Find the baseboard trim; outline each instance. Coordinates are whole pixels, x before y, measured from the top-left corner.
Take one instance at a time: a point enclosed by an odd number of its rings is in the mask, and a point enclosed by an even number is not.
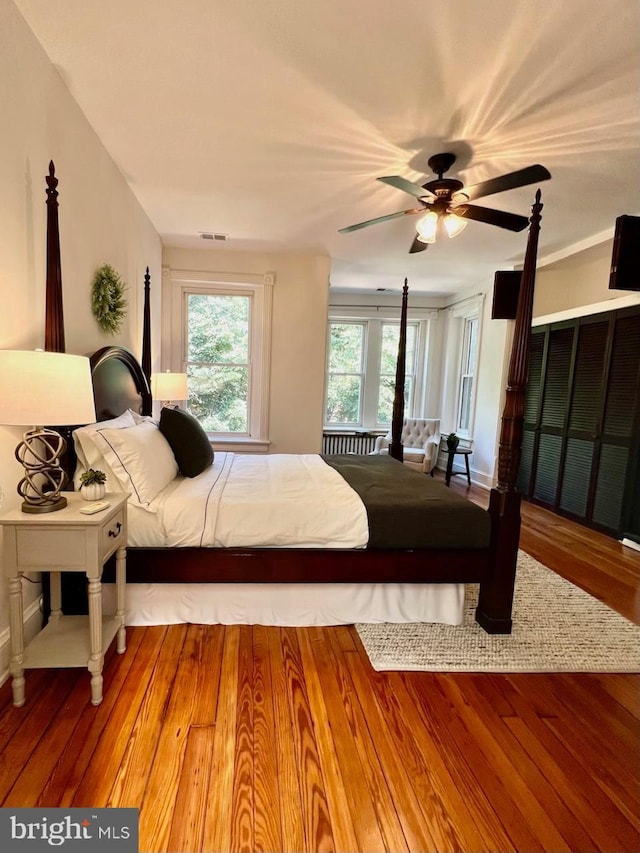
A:
[[[483,472],[478,471],[472,467],[470,467],[470,475],[472,484],[477,486],[487,491],[494,487],[495,483],[493,477]],[[466,483],[466,471],[464,467],[454,465],[452,474],[461,475]],[[444,474],[446,470],[446,460],[443,465],[439,464],[436,465],[437,470]]]

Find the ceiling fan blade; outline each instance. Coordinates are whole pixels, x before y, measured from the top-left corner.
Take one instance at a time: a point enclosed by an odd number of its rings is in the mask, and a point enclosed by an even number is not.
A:
[[[414,209],[409,209],[375,218],[359,223],[340,229],[339,228],[339,233],[348,233],[377,223],[402,217],[402,216],[415,214],[423,212],[424,208],[418,208]]]
[[[473,185],[467,186],[452,195],[453,201],[463,202],[467,200],[472,200],[489,195],[547,180],[551,178],[549,171],[543,166],[536,164],[508,174]]]
[[[456,207],[452,207],[451,211],[456,214],[465,218],[499,227],[516,232],[524,230],[527,226],[529,222],[528,217],[499,210],[471,205],[464,204]]]
[[[413,241],[408,253],[415,253],[424,251],[428,248],[428,244],[423,242],[419,240],[417,236],[416,236]]]
[[[417,184],[411,182],[399,176],[390,176],[386,177],[379,177],[377,180],[390,185],[396,188],[406,192],[418,198],[425,198],[423,197],[435,198],[434,194]]]

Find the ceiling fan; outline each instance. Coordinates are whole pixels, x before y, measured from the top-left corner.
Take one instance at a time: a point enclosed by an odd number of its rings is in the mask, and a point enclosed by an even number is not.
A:
[[[466,187],[460,180],[442,177],[455,162],[456,156],[450,152],[433,155],[428,161],[428,165],[437,176],[436,180],[429,181],[421,186],[399,176],[380,177],[376,179],[415,196],[422,206],[375,218],[340,229],[338,233],[348,233],[374,224],[408,215],[425,214],[417,223],[417,234],[410,248],[409,253],[424,251],[430,243],[435,243],[438,232],[444,229],[450,238],[461,232],[467,226],[467,220],[474,220],[517,232],[523,230],[528,224],[528,218],[520,215],[470,204],[475,199],[550,179],[551,175],[546,168],[538,164]]]

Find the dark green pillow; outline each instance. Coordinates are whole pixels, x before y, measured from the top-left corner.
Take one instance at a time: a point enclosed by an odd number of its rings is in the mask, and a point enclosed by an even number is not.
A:
[[[180,473],[187,477],[195,477],[211,465],[214,457],[214,453],[208,437],[198,420],[190,414],[177,408],[162,407],[159,425],[160,432],[164,435],[174,454]]]

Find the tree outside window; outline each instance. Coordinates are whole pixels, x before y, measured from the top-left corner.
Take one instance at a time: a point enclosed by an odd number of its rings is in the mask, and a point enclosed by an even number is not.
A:
[[[327,383],[327,401],[325,419],[327,424],[340,424],[359,425],[362,419],[362,397],[364,373],[363,368],[365,341],[365,325],[361,323],[331,322],[329,328],[329,361]]]
[[[249,412],[250,349],[251,297],[243,295],[225,295],[198,293],[187,293],[186,365],[189,394],[187,407],[207,431],[244,434],[248,432]]]

